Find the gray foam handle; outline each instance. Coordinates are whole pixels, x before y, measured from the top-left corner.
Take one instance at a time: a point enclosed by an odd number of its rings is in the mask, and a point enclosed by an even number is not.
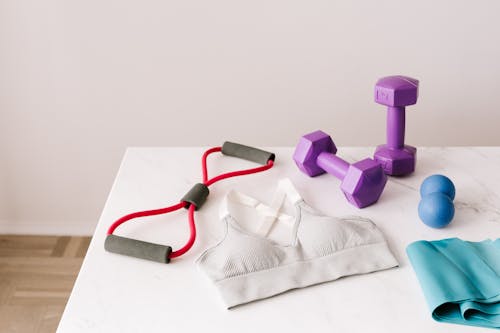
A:
[[[209,195],[209,191],[208,187],[204,184],[200,183],[197,183],[191,188],[189,192],[185,194],[181,200],[182,201],[187,203],[188,204],[184,207],[188,209],[191,203],[195,206],[195,210],[198,210],[203,205],[206,200],[207,196]]]
[[[110,234],[106,238],[104,247],[106,251],[133,257],[164,263],[169,263],[169,256],[173,249],[169,246],[159,244],[151,243],[129,238],[114,235]]]
[[[251,147],[236,143],[230,142],[224,142],[222,149],[222,153],[226,155],[235,157],[255,162],[263,165],[267,164],[269,160],[275,160],[275,154],[273,153],[258,149],[258,148]]]

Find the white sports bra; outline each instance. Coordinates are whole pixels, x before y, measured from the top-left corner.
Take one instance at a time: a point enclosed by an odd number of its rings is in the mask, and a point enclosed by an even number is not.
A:
[[[290,180],[284,179],[279,182],[278,188],[270,206],[264,204],[253,198],[235,191],[228,192],[222,204],[221,216],[226,228],[224,237],[218,244],[204,252],[197,260],[199,268],[206,273],[218,290],[227,308],[276,295],[291,289],[301,288],[350,275],[367,273],[394,267],[398,265],[381,232],[372,221],[359,217],[351,217],[339,218],[322,215],[306,204],[296,190]],[[245,229],[229,211],[230,204],[253,209],[261,216],[253,232]],[[268,236],[277,225],[290,231],[288,245],[273,240]],[[279,212],[286,198],[292,205],[295,216]]]

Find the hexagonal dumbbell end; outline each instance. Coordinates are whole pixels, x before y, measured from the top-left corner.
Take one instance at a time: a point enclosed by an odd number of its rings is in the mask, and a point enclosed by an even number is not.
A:
[[[380,164],[371,159],[365,159],[351,165],[339,157],[335,155],[337,150],[330,136],[322,131],[316,131],[303,136],[300,140],[296,148],[293,158],[300,170],[308,175],[312,177],[327,172],[342,180],[341,189],[349,202],[357,207],[362,208],[375,203],[379,198],[382,193],[386,183],[387,178]]]
[[[341,188],[348,201],[357,207],[362,208],[370,205],[378,201],[385,187],[387,181],[387,177],[380,164],[372,159],[368,158],[350,165],[346,175],[341,185]]]
[[[381,164],[386,174],[391,175],[405,175],[414,172],[416,161],[416,148],[408,145],[404,145],[405,127],[405,106],[413,105],[417,102],[418,94],[419,81],[410,77],[402,76],[390,76],[379,79],[376,84],[374,97],[376,102],[387,106],[387,143],[377,147],[374,155],[374,159]]]
[[[325,152],[334,154],[338,151],[333,141],[329,135],[321,131],[316,131],[301,137],[294,153],[293,158],[296,164],[300,170],[311,177],[317,176],[326,172],[325,170],[318,166],[317,161],[319,154]]]
[[[414,172],[416,163],[416,148],[411,146],[407,145],[400,149],[392,149],[387,147],[387,145],[380,145],[377,146],[374,154],[374,158],[382,167],[387,175],[396,176],[401,176],[410,174]]]
[[[419,81],[409,77],[397,75],[399,76],[390,76],[379,79],[376,84],[374,97],[376,103],[392,107],[397,106],[407,106],[416,104],[418,96],[418,91]]]

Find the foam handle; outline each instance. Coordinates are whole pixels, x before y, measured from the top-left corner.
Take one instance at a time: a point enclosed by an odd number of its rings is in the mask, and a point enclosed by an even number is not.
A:
[[[224,142],[222,149],[222,153],[226,155],[235,157],[247,160],[258,163],[263,165],[267,164],[269,160],[275,160],[275,154],[270,152],[265,151],[252,147],[246,146],[241,144],[230,142]]]
[[[134,239],[109,234],[106,238],[104,246],[106,251],[119,254],[158,262],[163,263],[169,263],[169,256],[173,249],[169,246],[146,242]]]
[[[208,187],[204,184],[201,183],[197,183],[191,188],[189,192],[185,194],[181,201],[187,203],[185,207],[185,208],[189,208],[192,203],[195,207],[195,210],[198,210],[203,204],[206,200],[207,196],[209,195],[209,191]]]

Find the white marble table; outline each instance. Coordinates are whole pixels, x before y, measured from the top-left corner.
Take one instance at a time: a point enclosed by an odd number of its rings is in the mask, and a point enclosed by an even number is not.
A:
[[[347,203],[339,189],[339,181],[328,174],[311,179],[300,173],[291,160],[292,148],[267,148],[277,154],[277,162],[274,168],[265,173],[227,180],[213,185],[206,205],[197,214],[198,239],[189,253],[168,265],[122,256],[105,252],[103,246],[107,228],[118,217],[133,211],[162,207],[178,201],[182,195],[201,179],[200,157],[204,148],[129,148],[126,154],[97,227],[81,270],[59,326],[58,332],[300,332],[308,331],[321,332],[477,332],[487,329],[438,323],[432,319],[419,285],[405,253],[405,247],[414,240],[456,237],[474,241],[500,237],[500,148],[419,148],[416,173],[406,178],[390,178],[379,203],[360,211]],[[269,203],[278,178],[290,177],[309,204],[330,215],[360,215],[372,219],[384,232],[393,251],[400,264],[399,268],[358,276],[354,276],[286,293],[272,298],[227,310],[223,306],[215,289],[193,262],[206,249],[221,237],[223,226],[218,219],[218,206],[223,195],[230,189],[235,188]],[[447,174],[457,187],[455,220],[446,228],[439,230],[429,228],[419,221],[417,214],[419,198],[418,188],[424,177],[436,173]],[[176,248],[186,240],[188,233],[185,211],[163,217],[148,218],[140,222],[124,224],[117,233],[121,235],[171,245]],[[209,174],[214,175],[229,169],[248,167],[254,164],[233,158],[216,156],[209,159]],[[350,162],[373,154],[373,148],[341,148],[338,153]]]

